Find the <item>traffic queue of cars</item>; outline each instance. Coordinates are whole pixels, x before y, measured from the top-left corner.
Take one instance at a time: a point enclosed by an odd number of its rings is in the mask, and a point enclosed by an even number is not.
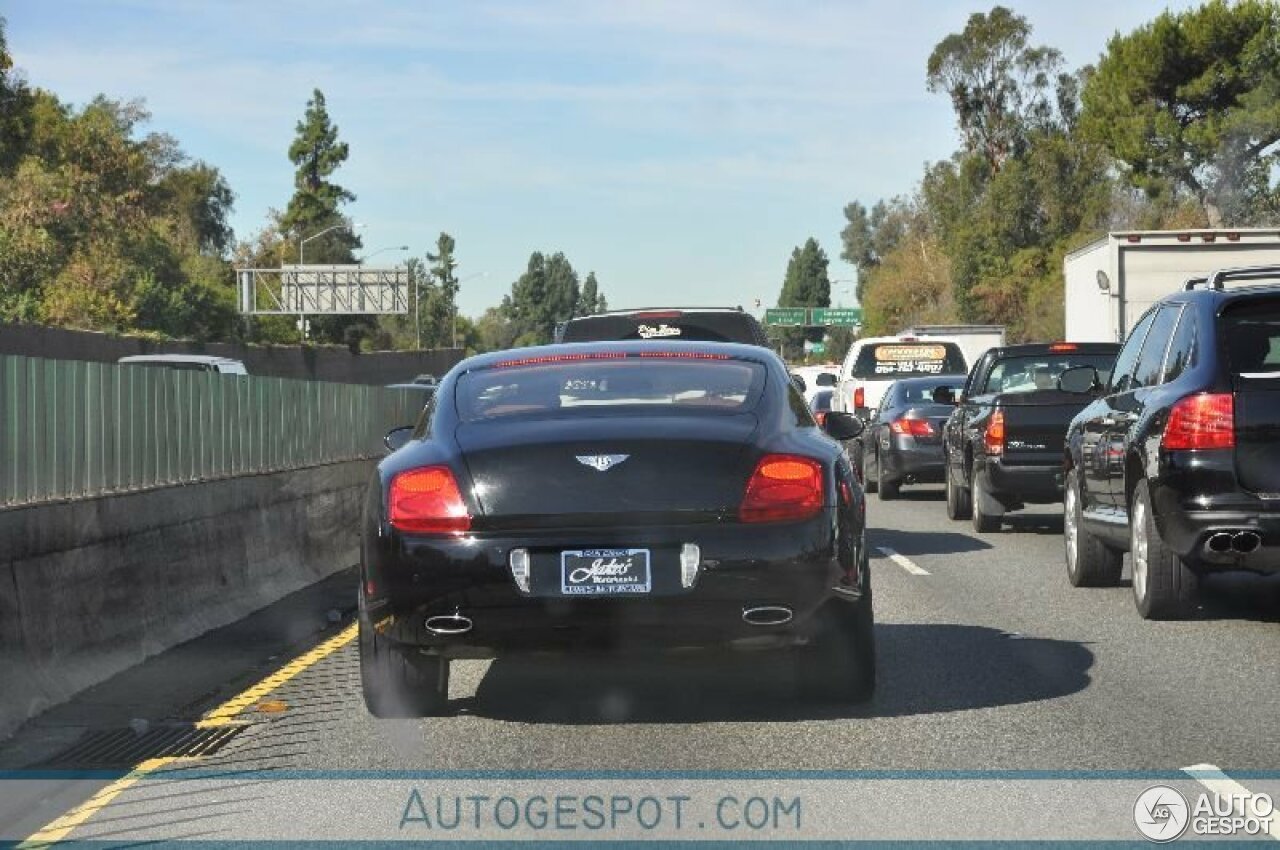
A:
[[[1146,619],[1184,618],[1195,610],[1201,578],[1220,570],[1280,573],[1280,266],[1220,271],[1160,300],[1138,319],[1124,344],[1066,342],[990,348],[964,375],[950,368],[954,352],[941,340],[872,338],[851,350],[843,371],[856,383],[846,400],[869,421],[865,436],[846,447],[867,490],[892,499],[902,484],[935,480],[941,468],[949,519],[970,520],[978,533],[998,532],[1004,515],[1028,504],[1063,504],[1066,571],[1072,586],[1119,585],[1124,552],[1131,553],[1133,598],[1138,612]],[[886,384],[882,376],[924,373],[937,377],[903,377]]]
[[[396,429],[368,489],[363,520],[359,594],[359,652],[365,704],[377,716],[419,716],[444,710],[450,660],[542,651],[737,649],[792,651],[804,692],[845,703],[866,700],[875,691],[876,665],[864,491],[891,500],[906,484],[943,482],[951,519],[970,518],[979,532],[998,531],[1003,514],[1027,504],[1063,501],[1066,573],[1074,586],[1118,584],[1123,551],[1132,551],[1134,602],[1144,618],[1183,617],[1193,609],[1200,577],[1214,570],[1280,571],[1280,271],[1280,267],[1217,274],[1153,305],[1122,345],[1062,343],[991,347],[975,359],[953,337],[908,335],[857,340],[835,380],[813,386],[811,411],[799,379],[765,346],[758,322],[740,310],[641,310],[571,320],[557,334],[569,342],[468,357],[441,380],[415,425]],[[1273,283],[1226,290],[1226,280]]]

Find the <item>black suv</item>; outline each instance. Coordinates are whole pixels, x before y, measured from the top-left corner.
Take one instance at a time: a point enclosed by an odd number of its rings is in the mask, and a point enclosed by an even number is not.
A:
[[[770,347],[764,329],[754,317],[740,308],[657,308],[615,311],[570,319],[556,330],[555,341],[567,343],[624,340],[735,342]]]
[[[1065,505],[1066,557],[1069,580],[1078,587],[1119,584],[1124,550],[1132,553],[1134,599],[1141,616],[1150,619],[1180,618],[1195,610],[1200,576],[1218,570],[1280,571],[1280,338],[1280,266],[1225,270],[1187,283],[1186,290],[1163,298],[1139,319],[1118,356],[1103,394],[1073,419],[1067,436]],[[1064,390],[1095,392],[1099,381],[1092,368],[1066,371],[1058,380]],[[1227,280],[1247,284],[1225,290]]]

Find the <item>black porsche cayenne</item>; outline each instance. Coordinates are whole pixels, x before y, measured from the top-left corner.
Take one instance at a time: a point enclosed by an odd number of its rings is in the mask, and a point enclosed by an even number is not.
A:
[[[394,452],[381,462],[368,492],[363,521],[359,619],[362,683],[367,706],[377,716],[420,716],[446,709],[449,661],[542,650],[661,650],[710,647],[796,651],[801,681],[815,697],[851,702],[869,698],[875,685],[872,603],[864,530],[865,498],[836,440],[853,438],[862,427],[855,417],[831,413],[820,430],[780,359],[762,347],[719,343],[610,342],[521,349],[469,358],[449,372],[412,433],[387,435]]]

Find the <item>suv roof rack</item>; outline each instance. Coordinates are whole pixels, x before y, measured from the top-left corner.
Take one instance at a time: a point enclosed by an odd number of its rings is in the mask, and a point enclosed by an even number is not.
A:
[[[1214,290],[1221,291],[1228,280],[1249,281],[1266,280],[1270,279],[1280,281],[1280,264],[1263,266],[1241,267],[1222,269],[1213,272],[1206,277],[1197,277],[1189,279],[1184,286],[1184,291],[1189,291],[1201,286]]]

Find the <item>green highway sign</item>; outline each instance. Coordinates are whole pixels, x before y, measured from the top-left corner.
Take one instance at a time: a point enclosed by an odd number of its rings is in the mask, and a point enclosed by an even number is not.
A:
[[[862,324],[862,308],[814,308],[812,312],[812,324],[816,326],[854,326]]]
[[[765,324],[771,326],[804,326],[807,322],[808,308],[798,307],[800,308],[770,308],[765,310]]]

